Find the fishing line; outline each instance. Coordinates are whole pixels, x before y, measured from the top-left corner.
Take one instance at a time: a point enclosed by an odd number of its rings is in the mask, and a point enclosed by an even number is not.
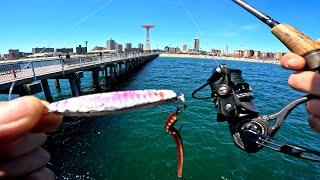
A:
[[[86,16],[85,16],[80,20],[73,25],[73,29],[74,28],[78,26],[88,19],[89,18],[97,13],[113,2],[113,0],[110,0],[108,1],[104,4],[99,7],[95,10],[90,13]]]
[[[9,91],[8,98],[9,101],[12,100],[12,93],[16,80],[11,84]]]
[[[78,22],[74,23],[75,24],[71,27],[74,28],[75,28],[81,24],[94,15],[100,11],[113,2],[113,0],[110,0],[108,1],[100,6],[101,7],[98,7],[93,11],[79,20]],[[54,41],[49,43],[48,46],[51,46],[55,41],[56,43],[57,39],[55,40]],[[44,48],[39,52],[42,53],[48,48],[46,47]]]
[[[184,4],[181,0],[177,0],[188,16],[189,17],[196,28],[200,36],[203,36],[203,34],[201,30],[199,25],[189,10]]]
[[[198,33],[205,43],[205,46],[206,44],[209,48],[209,44],[206,37],[205,38],[204,34],[199,25],[190,11],[185,5],[182,1],[183,0],[177,0],[180,5],[190,19],[198,32]],[[218,61],[215,59],[213,59],[217,67],[219,65]]]

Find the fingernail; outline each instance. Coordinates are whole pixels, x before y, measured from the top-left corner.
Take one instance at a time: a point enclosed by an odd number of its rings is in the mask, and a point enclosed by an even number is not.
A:
[[[287,65],[289,68],[294,67],[297,65],[296,59],[294,59],[290,58],[287,62]]]

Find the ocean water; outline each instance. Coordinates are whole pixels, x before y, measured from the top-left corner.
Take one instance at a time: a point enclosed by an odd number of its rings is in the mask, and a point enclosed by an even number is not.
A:
[[[164,58],[159,57],[146,65],[142,70],[135,74],[117,89],[121,90],[144,89],[171,89],[185,94],[188,107],[180,116],[176,127],[183,125],[181,132],[184,143],[185,153],[183,179],[319,179],[320,163],[299,159],[285,155],[266,149],[254,154],[248,154],[234,146],[226,123],[217,123],[216,118],[216,112],[210,100],[196,100],[191,98],[192,91],[204,83],[218,64],[224,63],[233,68],[240,68],[243,72],[243,76],[252,87],[255,94],[255,103],[263,115],[276,112],[286,104],[302,95],[288,87],[287,79],[291,72],[281,69],[278,65],[229,61],[198,59]],[[83,118],[65,118],[62,126],[57,130],[51,133],[46,147],[51,153],[51,162],[49,166],[54,171],[59,179],[137,179],[141,180],[160,179],[166,180],[171,179],[176,179],[176,153],[175,144],[171,136],[164,131],[163,125],[169,113],[175,110],[175,104],[165,105],[142,109],[111,116]],[[316,149],[320,147],[320,136],[309,128],[307,121],[308,114],[303,106],[294,111],[287,119],[275,138],[284,141]],[[52,89],[56,100],[71,96],[67,81],[62,81],[62,92],[58,93]],[[86,73],[81,86],[87,92],[93,91],[90,74]],[[202,94],[210,96],[210,90],[206,89]]]

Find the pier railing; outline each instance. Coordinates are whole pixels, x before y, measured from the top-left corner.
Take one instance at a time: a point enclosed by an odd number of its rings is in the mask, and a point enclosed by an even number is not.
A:
[[[65,71],[79,68],[83,68],[94,65],[99,65],[116,61],[147,56],[154,55],[153,53],[134,53],[130,54],[125,53],[121,54],[112,54],[100,56],[77,56],[67,59],[63,58],[49,59],[43,59],[31,60],[3,63],[0,64],[0,84],[17,80],[28,78],[37,78],[37,76],[54,73],[61,72],[65,72]]]

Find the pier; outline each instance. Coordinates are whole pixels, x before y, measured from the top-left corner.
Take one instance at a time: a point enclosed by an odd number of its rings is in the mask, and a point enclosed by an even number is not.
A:
[[[131,54],[122,54],[90,56],[89,55],[77,56],[69,58],[59,58],[39,59],[4,62],[0,63],[0,94],[8,94],[13,82],[15,84],[12,93],[15,94],[19,94],[20,96],[31,95],[38,93],[43,92],[48,102],[53,101],[48,82],[48,80],[55,80],[55,89],[60,90],[60,80],[65,79],[69,80],[71,92],[73,96],[80,96],[81,94],[80,84],[83,77],[83,72],[88,71],[92,72],[93,84],[98,90],[100,87],[100,72],[104,73],[105,82],[107,87],[112,87],[115,83],[119,83],[123,78],[139,70],[144,65],[160,55],[157,53],[133,53]]]

